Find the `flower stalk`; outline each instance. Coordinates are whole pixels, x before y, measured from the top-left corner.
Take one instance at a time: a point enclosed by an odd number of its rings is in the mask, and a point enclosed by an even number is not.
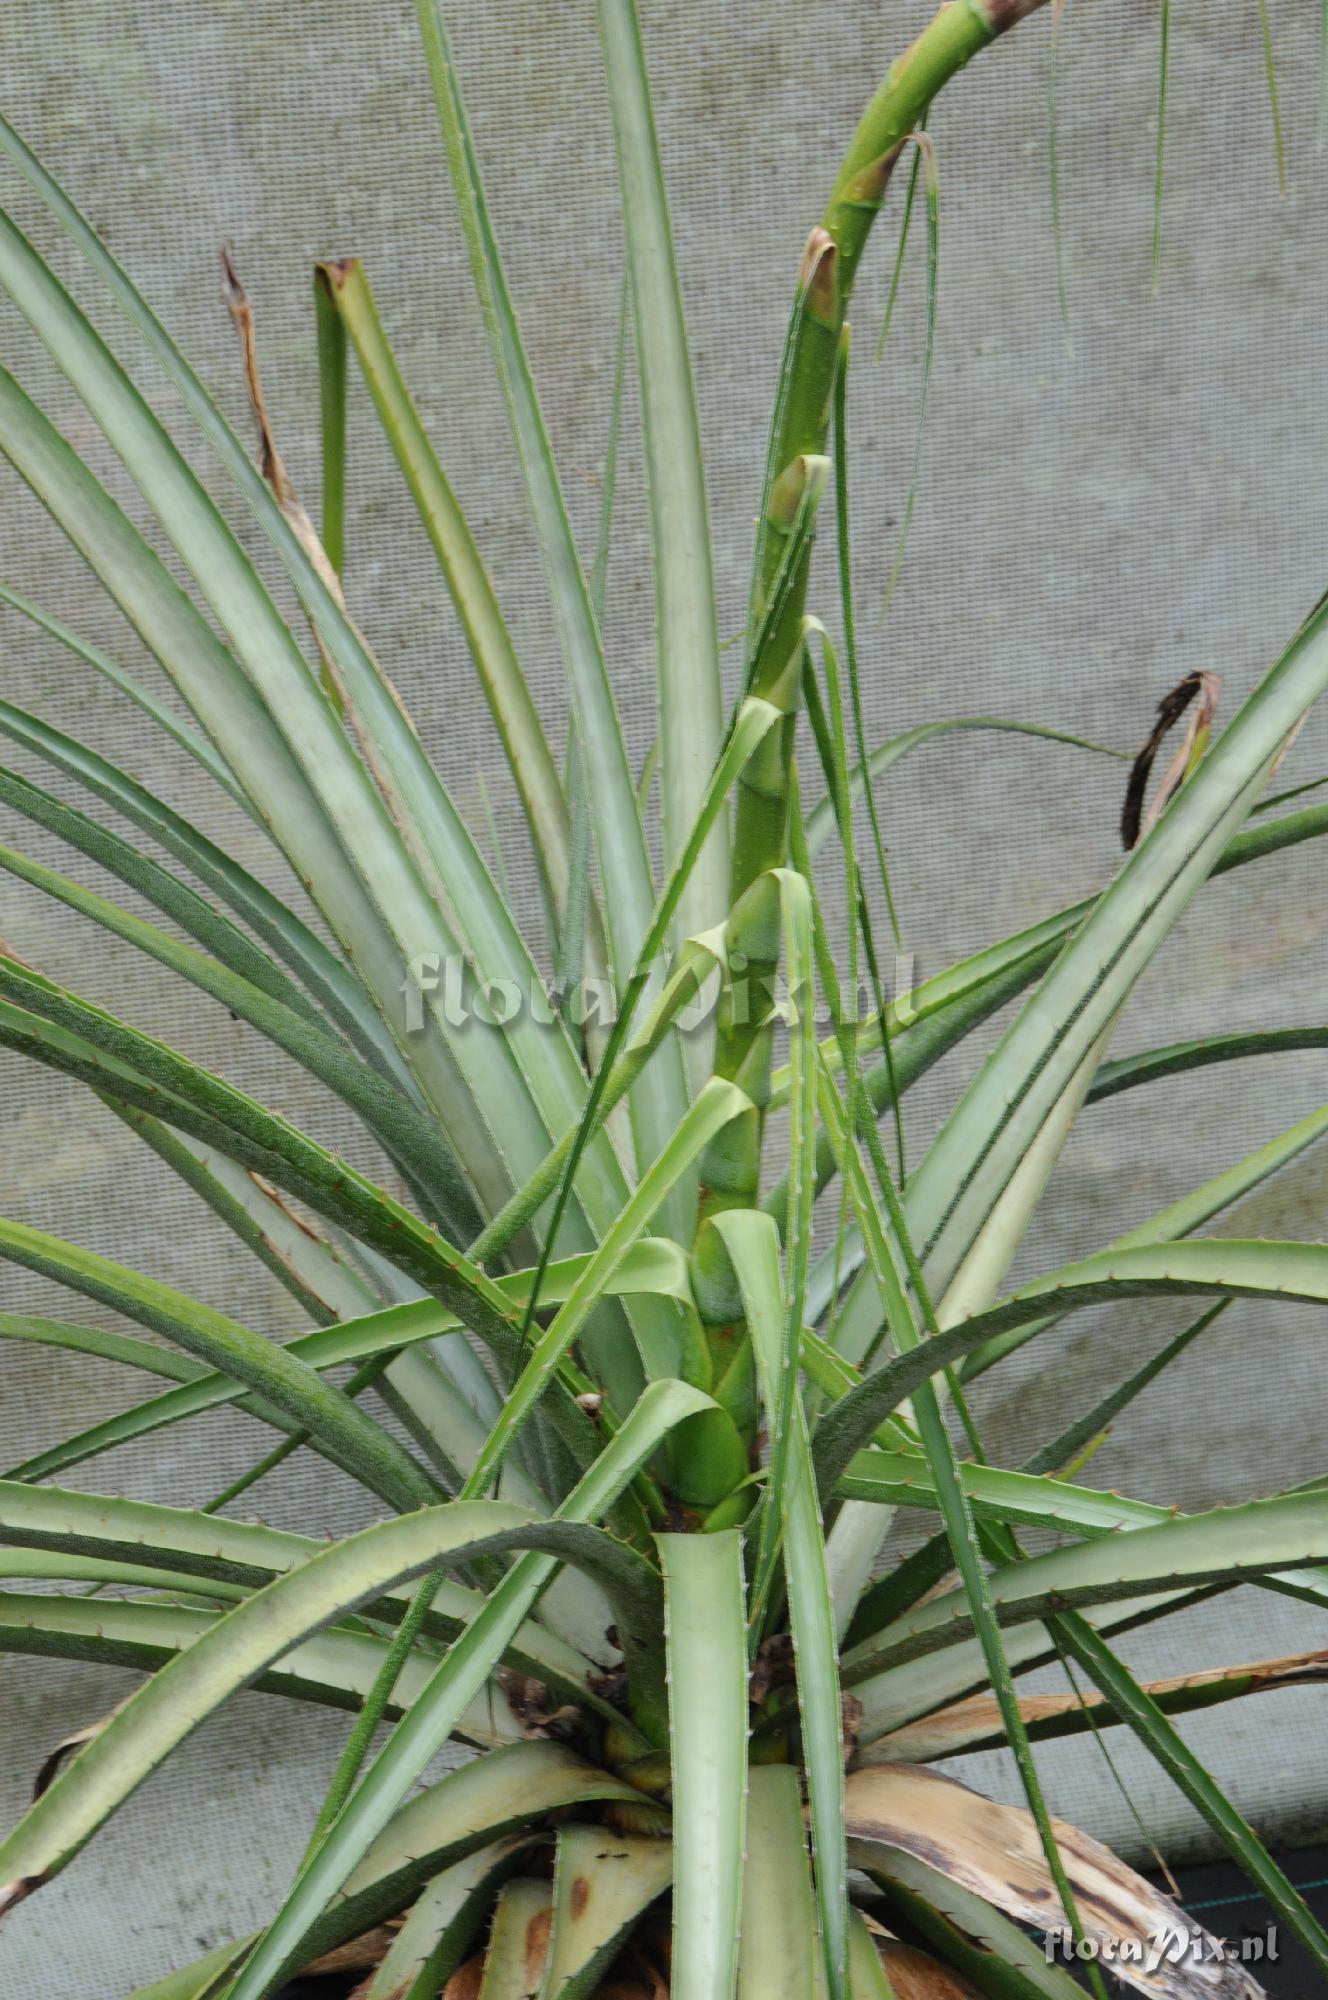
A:
[[[759,515],[749,610],[746,690],[778,706],[784,716],[750,759],[737,786],[730,884],[729,973],[718,1019],[715,1072],[744,1088],[754,1108],[727,1128],[703,1155],[697,1232],[693,1254],[693,1289],[714,1360],[714,1396],[740,1423],[745,1395],[725,1396],[730,1376],[735,1390],[750,1380],[741,1297],[713,1219],[727,1209],[757,1205],[775,1023],[773,1010],[780,941],[779,893],[770,873],[786,862],[793,747],[801,692],[804,627],[816,505],[824,481],[834,393],[850,299],[863,251],[883,204],[895,162],[939,90],[982,49],[1046,0],[950,0],[894,63],[860,120],[823,213],[804,249],[776,395]],[[694,1496],[709,1490],[706,1468],[692,1466],[688,1486]]]

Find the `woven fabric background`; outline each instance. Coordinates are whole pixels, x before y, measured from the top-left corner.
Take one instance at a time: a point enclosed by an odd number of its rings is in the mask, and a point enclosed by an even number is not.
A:
[[[1157,0],[1096,0],[1065,15],[1056,74],[1071,353],[1058,316],[1047,159],[1049,15],[978,60],[935,109],[943,234],[935,372],[912,541],[887,622],[876,617],[909,485],[925,319],[923,240],[917,234],[884,362],[872,365],[899,196],[860,280],[853,396],[863,646],[872,739],[953,713],[1018,716],[1133,749],[1163,691],[1196,666],[1220,671],[1229,715],[1323,588],[1328,547],[1328,160],[1315,150],[1318,7],[1273,0],[1290,188],[1280,199],[1256,7],[1175,9],[1160,291],[1150,284]],[[8,112],[103,231],[240,426],[248,425],[234,336],[220,300],[216,249],[229,236],[256,310],[270,405],[296,485],[317,496],[316,395],[309,271],[316,256],[361,253],[413,389],[480,539],[555,741],[564,711],[556,641],[446,179],[407,0],[290,7],[273,0],[7,0],[0,24]],[[927,16],[921,0],[642,0],[699,385],[724,634],[739,630],[766,416],[798,254],[867,91]],[[108,2000],[263,1916],[288,1878],[344,1730],[337,1717],[249,1694],[206,1727],[0,1939],[5,1991]],[[616,187],[591,0],[454,0],[455,40],[523,323],[583,547],[595,532],[622,277]],[[961,735],[927,747],[893,773],[882,800],[907,943],[922,975],[1104,883],[1116,865],[1120,765],[1020,736]],[[176,1283],[266,1332],[293,1326],[294,1304],[112,1116],[76,1088],[3,1058],[3,1209]],[[1119,1426],[1087,1476],[1155,1500],[1200,1508],[1323,1472],[1322,1324],[1306,1311],[1239,1306]],[[536,922],[532,869],[493,734],[438,574],[358,386],[353,391],[350,600],[486,849],[489,813],[517,899]],[[1325,1059],[1293,1055],[1194,1076],[1087,1112],[1019,1266],[1026,1275],[1126,1228],[1319,1104]],[[1327,959],[1321,854],[1312,846],[1211,887],[1185,918],[1121,1024],[1119,1051],[1206,1031],[1321,1020]],[[351,1148],[355,1138],[301,1078],[218,1009],[5,877],[0,928],[12,948]],[[257,836],[105,686],[8,610],[0,614],[0,691],[118,760],[269,874]],[[1322,1694],[1302,1690],[1197,1721],[1188,1734],[1265,1836],[1292,1839],[1328,1828]],[[984,1386],[979,1408],[999,1452],[1035,1443],[1145,1354],[1178,1316],[1143,1310],[1078,1319]],[[0,1661],[0,1811],[11,1818],[44,1751],[128,1692],[129,1673],[23,1658]],[[651,583],[634,406],[627,413],[606,640],[635,760],[654,735]],[[23,487],[0,475],[0,574],[152,682],[153,669]],[[109,1365],[15,1349],[0,1355],[0,1456],[9,1465],[136,1394]],[[1323,1617],[1286,1599],[1247,1592],[1128,1643],[1139,1669],[1159,1673],[1328,1644]],[[200,1502],[264,1449],[251,1424],[215,1415],[70,1475],[147,1497]],[[1053,1806],[1137,1856],[1142,1836],[1098,1752],[1077,1744],[1041,1753]],[[366,1518],[360,1499],[319,1462],[294,1462],[252,1502],[279,1524],[342,1531]],[[1325,1163],[1314,1153],[1222,1226],[1239,1233],[1325,1235]],[[7,304],[0,353],[127,502],[93,428]],[[1116,1760],[1143,1821],[1171,1859],[1207,1848],[1207,1832],[1127,1741]],[[19,189],[15,212],[112,334],[168,422],[182,413]],[[0,1267],[6,1307],[105,1319],[53,1286]],[[965,1055],[908,1100],[914,1155],[965,1074]],[[1289,785],[1325,768],[1326,725],[1312,718],[1284,774]],[[1,835],[105,890],[92,869],[17,822]],[[1016,1783],[996,1758],[964,1767],[1006,1797]]]

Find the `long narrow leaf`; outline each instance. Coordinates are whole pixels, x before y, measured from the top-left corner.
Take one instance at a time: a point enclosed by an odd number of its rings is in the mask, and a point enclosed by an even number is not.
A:
[[[638,956],[653,904],[653,887],[637,798],[608,677],[599,630],[571,532],[558,476],[487,205],[471,132],[439,0],[417,0],[417,14],[473,274],[496,358],[533,517],[543,553],[555,619],[573,693],[592,800],[610,946],[615,974],[620,984]],[[655,1091],[636,1093],[633,1110],[640,1167],[656,1157],[683,1113],[685,1090],[680,1054],[667,1049]]]
[[[177,1053],[11,961],[0,956],[0,993],[17,997],[22,1008],[0,1001],[0,1040],[200,1138],[305,1200],[318,1212],[356,1231],[364,1241],[450,1303],[459,1303],[463,1292],[474,1303],[476,1332],[488,1328],[502,1339],[504,1314],[485,1311],[498,1303],[484,1274],[373,1183],[290,1125]]]
[[[1124,1234],[1108,1247],[1126,1249],[1178,1240],[1202,1228],[1328,1137],[1328,1106],[1302,1120]],[[1034,1319],[995,1335],[965,1356],[961,1371],[964,1380],[982,1372],[1041,1331],[1041,1324]]]
[[[100,1333],[87,1350],[177,1379],[182,1386],[115,1416],[10,1470],[9,1477],[31,1480],[47,1477],[89,1457],[232,1400],[251,1408],[240,1396],[240,1384],[222,1372],[157,1366],[158,1349]],[[405,1306],[388,1308],[290,1339],[285,1350],[318,1371],[388,1353],[404,1359],[416,1344],[433,1342],[462,1324],[437,1301],[425,1299]],[[643,1293],[684,1302],[689,1296],[684,1260],[673,1244],[650,1239],[628,1252],[604,1284],[605,1293]],[[477,1417],[461,1431],[454,1406],[447,1438],[460,1469],[469,1471],[488,1429]],[[550,1301],[562,1299],[586,1270],[586,1257],[553,1267],[543,1288]],[[48,1334],[48,1321],[19,1321],[15,1337],[49,1341],[54,1345],[83,1347],[72,1332],[57,1322]],[[506,1292],[518,1306],[529,1291],[531,1273],[519,1273],[498,1282],[498,1297]],[[513,1352],[510,1340],[495,1347],[496,1357],[509,1364]],[[11,1316],[0,1314],[0,1338],[10,1332]],[[584,1378],[576,1378],[576,1393],[585,1393]],[[271,1422],[267,1408],[253,1411]]]
[[[315,272],[314,290],[316,339],[318,360],[322,489],[320,540],[332,570],[339,579],[344,571],[345,555],[347,441],[346,431],[347,349],[346,336],[320,269]]]
[[[449,1653],[305,1865],[285,1904],[236,1982],[230,2000],[259,2000],[271,1991],[323,1910],[384,1827],[412,1784],[448,1736],[520,1626],[556,1566],[556,1558],[541,1554],[521,1557]],[[678,1382],[650,1384],[624,1425],[560,1511],[560,1520],[577,1523],[601,1515],[671,1428],[708,1405],[708,1398]],[[436,1557],[419,1564],[418,1574],[436,1566]]]
[[[292,731],[303,714],[319,749],[303,744],[304,763],[271,725],[259,693],[141,536],[13,380],[0,373],[0,444],[55,516],[190,702],[260,812],[268,815],[299,878],[307,884],[359,970],[481,1190],[500,1203],[509,1190],[494,1144],[441,1032],[407,1038],[400,1000],[403,969],[441,930],[421,886],[411,873],[362,766],[250,565],[154,419],[65,296],[17,239],[0,230],[0,247],[13,250],[19,271],[11,275],[0,257],[0,279],[15,274],[31,282],[47,333],[66,328],[92,377],[86,391],[105,389],[118,443],[137,460],[179,542],[225,596],[231,626],[243,628],[250,664],[275,676],[274,705]],[[367,869],[398,878],[391,892],[379,878],[377,907],[333,828],[349,814],[374,852]],[[394,937],[381,912],[384,895],[402,923],[413,906],[416,915],[405,937]],[[471,1036],[474,1054],[490,1062],[502,1053],[495,1036]],[[321,773],[322,795],[314,794],[312,769]]]
[[[246,976],[23,854],[0,845],[0,869],[27,882],[140,950],[225,1006],[234,1017],[247,1021],[332,1091],[359,1116],[401,1168],[431,1214],[446,1227],[455,1229],[458,1190],[445,1155],[440,1155],[436,1126],[391,1084],[304,1011],[294,1011],[285,997],[277,998]],[[0,797],[4,796],[3,777],[0,773]]]
[[[0,1483],[0,1539],[6,1550],[3,1561],[13,1562],[15,1547],[34,1552],[34,1562],[71,1552],[102,1562],[130,1562],[150,1570],[175,1570],[201,1581],[199,1588],[260,1588],[327,1550],[325,1542],[253,1522],[240,1522],[194,1510],[4,1481]],[[534,1622],[527,1622],[515,1637],[508,1657],[522,1669],[610,1716],[617,1713],[587,1685],[595,1670],[590,1660]],[[444,1579],[423,1629],[428,1638],[451,1640],[482,1605],[478,1591]],[[412,1594],[403,1587],[374,1602],[372,1615],[383,1622],[397,1624]]]
[[[155,1674],[182,1661],[197,1644],[211,1642],[227,1609],[202,1608],[198,1600],[209,1595],[227,1596],[221,1585],[195,1586],[189,1606],[141,1597],[127,1600],[44,1594],[38,1591],[0,1592],[0,1651],[38,1658],[66,1658]],[[372,1688],[388,1651],[388,1642],[371,1634],[338,1626],[291,1648],[251,1683],[263,1691],[325,1707],[359,1710]],[[457,1730],[470,1741],[488,1749],[520,1739],[521,1726],[501,1689],[486,1687],[475,1696]],[[416,1649],[398,1675],[388,1714],[404,1714],[437,1666],[437,1649]],[[82,1576],[99,1588],[116,1582],[142,1586],[145,1579],[126,1566],[69,1561],[60,1575]],[[23,1563],[12,1562],[16,1574],[22,1575]]]
[[[52,832],[122,881],[183,929],[199,945],[235,973],[305,1019],[321,1025],[320,1012],[291,979],[233,923],[210,908],[205,900],[161,865],[108,828],[69,807],[14,772],[0,766],[0,801]]]
[[[545,1332],[538,1337],[529,1358],[507,1397],[501,1416],[489,1434],[463,1491],[466,1498],[484,1493],[511,1442],[538,1401],[602,1291],[604,1281],[644,1229],[670,1187],[688,1170],[713,1135],[750,1105],[743,1091],[717,1078],[706,1087],[660,1157],[638,1187]],[[647,1357],[653,1375],[665,1374],[666,1357],[658,1353]]]
[[[1096,1439],[1105,1435],[1117,1416],[1161,1374],[1226,1308],[1225,1300],[1191,1323],[1140,1367],[1031,1455],[1018,1470],[1030,1474],[1057,1474]],[[851,1643],[870,1635],[916,1602],[938,1583],[950,1566],[948,1541],[942,1531],[858,1598],[847,1635]]]
[[[732,785],[779,721],[779,710],[758,698],[749,698],[737,712],[688,843],[660,893],[637,961],[625,985],[616,1019],[602,1051],[588,1099],[576,1128],[567,1133],[471,1248],[477,1261],[484,1262],[506,1246],[522,1223],[550,1194],[555,1197],[553,1220],[546,1232],[544,1254],[547,1258],[586,1143],[655,1054],[675,1015],[699,990],[710,962],[718,963],[724,947],[714,936],[691,940],[635,1043],[628,1042],[637,1007],[650,983],[650,970],[655,954],[662,947],[690,869],[712,823],[723,810]],[[677,1207],[673,1203],[665,1211],[665,1226],[676,1219]]]
[[[698,419],[665,189],[635,0],[599,0],[599,21],[615,135],[628,263],[632,286],[654,556],[664,851],[667,866],[683,852],[721,747],[723,721],[710,536]],[[715,823],[680,904],[676,934],[682,938],[718,923],[727,908],[728,866],[726,827]]]
[[[775,1992],[789,2000],[814,2000],[817,1993],[815,1955],[815,1912],[797,1772],[791,1765],[753,1765],[748,1776],[748,1809],[742,1895],[738,2000],[764,2000]]]
[[[1166,1715],[1187,1714],[1259,1693],[1321,1684],[1328,1671],[1328,1661],[1320,1650],[1305,1653],[1170,1676],[1141,1685],[1143,1691]],[[867,1761],[927,1762],[954,1754],[998,1747],[1004,1741],[997,1709],[989,1697],[977,1696],[923,1719],[871,1745],[864,1754]],[[1104,1697],[1075,1688],[1070,1693],[1021,1697],[1021,1710],[1032,1739],[1049,1740],[1121,1725],[1124,1720]]]
[[[374,1490],[395,1505],[408,1508],[434,1498],[430,1483],[404,1449],[356,1404],[291,1353],[198,1301],[103,1257],[16,1222],[0,1219],[0,1255],[68,1286],[164,1335],[187,1353],[239,1381],[322,1440]]]
[[[448,585],[527,816],[536,857],[558,910],[566,903],[570,867],[568,813],[558,774],[492,585],[467,522],[414,405],[385,332],[363,269],[356,259],[319,267],[320,293],[351,338],[382,426],[415,502],[420,518]]]
[[[82,743],[8,703],[0,702],[0,730],[81,784],[156,841],[250,926],[342,1027],[361,1050],[409,1091],[418,1093],[406,1065],[358,979],[313,931],[231,856],[139,782]]]
[[[32,621],[41,630],[59,642],[121,692],[127,695],[152,721],[177,742],[248,814],[253,812],[252,803],[225,762],[208,740],[148,691],[99,648],[93,646],[60,619],[0,581],[0,600]]]
[[[1103,1252],[1021,1290],[997,1306],[951,1328],[887,1364],[856,1388],[822,1421],[815,1444],[821,1482],[834,1479],[880,1421],[916,1390],[918,1383],[944,1370],[991,1338],[1030,1325],[1049,1325],[1051,1315],[1120,1298],[1206,1295],[1279,1297],[1321,1303],[1328,1299],[1328,1245],[1227,1240],[1140,1246]]]
[[[880,745],[850,769],[850,790],[854,800],[867,796],[877,780],[914,751],[934,739],[958,732],[979,732],[1011,733],[1065,745],[1110,758],[1121,758],[1125,754],[1075,734],[1032,722],[984,715],[948,718],[915,726]],[[808,846],[813,858],[820,852],[836,825],[832,798],[820,800],[807,816],[806,833]]]
[[[830,2000],[843,2000],[847,1976],[847,1879],[843,1840],[843,1744],[835,1624],[804,1414],[796,1393],[796,1372],[788,1352],[788,1317],[795,1294],[781,1273],[777,1232],[771,1217],[736,1209],[715,1219],[738,1276],[768,1412],[784,1406],[787,1468],[780,1499],[783,1558],[795,1652],[803,1753],[810,1805],[819,1925]],[[792,1410],[786,1408],[788,1377],[795,1383]]]
[[[737,1970],[747,1778],[747,1653],[741,1539],[735,1530],[706,1535],[662,1535],[658,1538],[665,1576],[674,1817],[673,1982],[689,2000],[733,2000]]]
[[[773,1324],[782,1327],[777,1345],[771,1348],[770,1297],[760,1292],[761,1326],[755,1349],[762,1375],[770,1449],[755,1567],[749,1591],[754,1644],[761,1631],[786,1520],[785,1482],[790,1478],[797,1405],[797,1362],[811,1245],[816,1062],[811,933],[811,905],[806,880],[790,871],[779,871],[786,972],[791,997],[792,1131],[789,1195],[784,1232],[787,1267],[782,1311]],[[766,1280],[772,1275],[769,1259],[776,1236],[761,1217],[752,1239],[744,1238],[744,1247]],[[833,2000],[841,2000],[844,1944],[838,1938]],[[725,1216],[714,1219],[729,1248]]]
[[[1122,1535],[1089,1541],[1006,1565],[991,1578],[992,1601],[1002,1622],[1014,1624],[1041,1619],[1050,1611],[1121,1602],[1162,1589],[1190,1588],[1294,1570],[1297,1565],[1320,1563],[1328,1553],[1328,1497],[1319,1490],[1241,1504],[1159,1522]],[[950,1666],[934,1657],[952,1648],[963,1652],[970,1620],[963,1591],[953,1591],[932,1599],[844,1656],[845,1683],[855,1686],[884,1673],[888,1661],[930,1661],[940,1702]]]
[[[382,1592],[490,1544],[496,1549],[551,1542],[576,1559],[585,1515],[600,1512],[666,1426],[704,1401],[680,1385],[658,1385],[589,1477],[582,1495],[560,1524],[534,1524],[506,1503],[482,1502],[433,1508],[370,1528],[312,1558],[236,1608],[131,1699],[78,1761],[76,1782],[68,1773],[43,1794],[0,1850],[0,1873],[9,1884],[8,1901],[18,1900],[68,1861],[104,1818],[200,1719],[200,1704],[209,1709],[333,1617]],[[425,1687],[376,1769],[401,1762],[401,1747],[439,1728],[436,1683],[445,1682],[455,1689],[438,1747],[514,1636],[557,1558],[541,1555],[522,1558]],[[347,1870],[386,1823],[410,1782],[407,1778],[380,1817],[346,1811],[338,1825],[358,1821]],[[281,1939],[271,1932],[237,1987],[259,1991],[256,1975]],[[322,1905],[286,1905],[312,1921]],[[475,1661],[466,1675],[457,1673],[460,1658]],[[334,1848],[336,1827],[320,1852]]]
[[[1226,1034],[1177,1042],[1105,1063],[1099,1069],[1085,1101],[1090,1104],[1134,1088],[1195,1069],[1245,1058],[1328,1046],[1328,1030],[1318,1025]]]
[[[401,708],[318,569],[193,376],[94,237],[11,134],[2,140],[120,292],[285,557],[362,730],[373,773],[387,796],[385,805],[239,544],[148,407],[61,287],[13,228],[0,226],[0,279],[34,324],[121,455],[226,631],[338,837],[372,891],[379,929],[386,928],[387,962],[369,973],[380,1008],[396,1007],[402,976],[436,940],[439,958],[458,952],[444,909],[461,911],[471,953],[492,951],[500,936],[511,946],[513,966],[525,958],[518,933]],[[462,1035],[446,1009],[430,999],[426,1007],[439,1032],[416,1037],[415,1060],[434,1053],[457,1071],[445,1120],[470,1124],[473,1144],[458,1148],[476,1165],[502,1157],[517,1180],[537,1165],[540,1122],[522,1102],[527,1091],[552,1130],[574,1117],[585,1083],[566,1038],[542,1033],[527,1006],[519,1007],[506,1034]],[[390,804],[410,839],[402,841],[388,814]],[[607,1169],[610,1155],[598,1146],[593,1157]],[[486,967],[505,977],[510,966]]]
[[[1215,865],[1256,798],[1289,733],[1328,683],[1328,613],[1328,607],[1314,613],[1098,902],[1041,986],[1035,1005],[1026,1005],[952,1113],[908,1187],[909,1224],[935,1283],[948,1283],[1025,1152],[1170,928]]]
[[[1076,1940],[1083,1934],[1074,1897],[1044,1798],[1028,1739],[1019,1716],[1009,1661],[1004,1649],[971,1509],[963,1488],[956,1454],[930,1372],[914,1391],[914,1411],[966,1603],[999,1706],[1051,1880]],[[921,1332],[905,1294],[893,1247],[869,1194],[854,1135],[844,1135],[842,1157],[882,1304],[898,1347],[906,1355],[938,1345],[935,1315],[899,1198],[870,1122],[866,1130],[894,1238],[902,1247],[916,1304],[927,1329]],[[834,1116],[833,1086],[827,1077],[824,1101],[828,1115]]]
[[[1062,1640],[1144,1745],[1221,1840],[1233,1859],[1323,1970],[1328,1970],[1328,1936],[1296,1889],[1163,1712],[1091,1626],[1072,1614],[1057,1622]]]

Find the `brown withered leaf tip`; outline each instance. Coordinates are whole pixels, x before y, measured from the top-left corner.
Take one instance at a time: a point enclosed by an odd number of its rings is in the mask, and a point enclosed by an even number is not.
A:
[[[867,1748],[864,1763],[928,1763],[942,1756],[995,1747],[1004,1741],[1004,1723],[999,1704],[990,1694],[972,1696],[901,1727]],[[1328,1648],[1159,1678],[1141,1683],[1144,1694],[1163,1702],[1188,1690],[1237,1684],[1242,1696],[1328,1682]],[[1039,1735],[1058,1736],[1081,1718],[1085,1710],[1112,1715],[1111,1705],[1098,1691],[1022,1696],[1018,1707],[1026,1726]]]
[[[0,956],[9,962],[27,970],[39,970],[33,963],[24,959],[12,948],[4,938],[0,936]]]
[[[219,253],[223,279],[223,296],[240,339],[247,392],[259,439],[259,468],[282,513],[296,535],[326,588],[344,610],[339,581],[287,472],[277,444],[261,381],[254,313],[238,272],[232,244],[224,242]],[[333,666],[315,627],[315,635],[326,674],[335,680]]]
[[[0,1887],[0,1920],[21,1902],[41,1887],[48,1878],[48,1872],[44,1871],[34,1875],[20,1878]]]
[[[1214,674],[1197,671],[1184,676],[1158,703],[1156,724],[1140,750],[1131,769],[1121,813],[1120,831],[1123,848],[1129,853],[1140,838],[1145,794],[1155,759],[1164,739],[1198,697],[1198,703],[1182,749],[1167,773],[1150,816],[1150,825],[1177,788],[1199,729],[1212,724],[1221,680]]]
[[[45,1793],[57,1775],[66,1758],[100,1734],[106,1727],[109,1717],[69,1735],[56,1744],[40,1765],[33,1781],[31,1798],[34,1803]]]
[[[288,503],[291,496],[289,483],[275,440],[260,378],[253,311],[238,273],[232,244],[228,240],[222,244],[219,254],[223,277],[223,292],[228,310],[240,336],[246,380],[251,406],[259,434],[260,464],[263,475],[283,504]]]

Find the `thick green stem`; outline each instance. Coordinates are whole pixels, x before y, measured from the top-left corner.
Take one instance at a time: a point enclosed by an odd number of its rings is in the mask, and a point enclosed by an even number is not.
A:
[[[806,527],[804,504],[816,464],[826,450],[843,327],[857,269],[896,159],[938,90],[980,50],[1045,0],[950,0],[892,67],[858,124],[820,224],[811,232],[803,257],[776,398],[758,527],[749,621],[748,687],[786,714],[747,764],[738,787],[731,875],[730,981],[718,1024],[715,1072],[741,1084],[753,1101],[753,1112],[730,1125],[702,1159],[700,1217],[693,1264],[696,1300],[715,1355],[717,1381],[725,1367],[738,1367],[746,1341],[737,1286],[712,1218],[727,1207],[756,1205],[773,1030],[769,1012],[780,943],[777,891],[768,874],[786,860],[790,768],[800,693],[803,628],[812,541],[805,534],[790,573],[788,561],[795,535]]]
[[[773,422],[759,522],[752,591],[752,628],[758,625],[780,564],[800,486],[800,463],[826,450],[841,337],[858,265],[887,188],[895,160],[939,89],[990,41],[1042,4],[1044,0],[952,0],[892,67],[858,124],[820,224],[811,233],[803,257]],[[734,898],[760,873],[783,859],[791,724],[750,763],[740,791],[733,866]],[[794,713],[798,700],[798,674],[810,549],[781,616],[751,666],[752,689]]]

